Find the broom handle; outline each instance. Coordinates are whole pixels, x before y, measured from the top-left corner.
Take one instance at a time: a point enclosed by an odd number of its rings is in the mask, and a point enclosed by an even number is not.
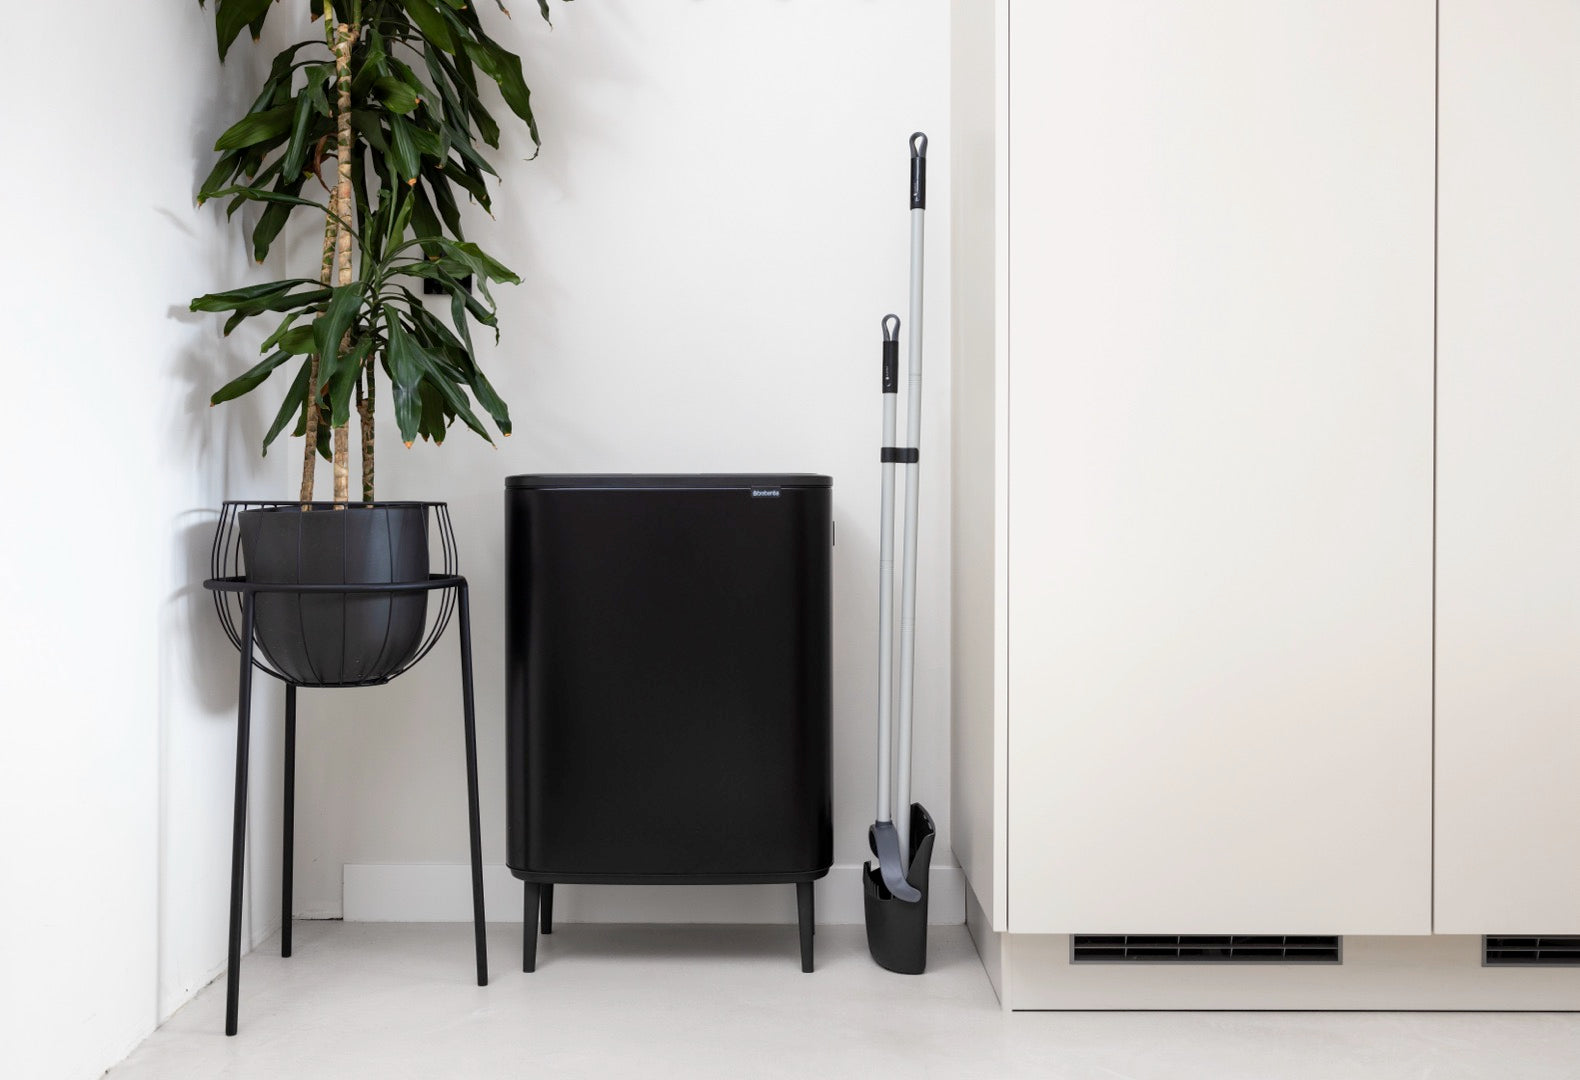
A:
[[[924,230],[927,135],[917,131],[910,137],[911,161],[910,178],[911,244],[908,351],[907,446],[910,451],[905,464],[906,499],[903,539],[900,638],[900,668],[896,812],[896,822],[903,867],[909,871],[910,847],[913,693],[915,658],[915,614],[919,504],[919,450],[922,417],[921,406],[923,342],[923,306]]]

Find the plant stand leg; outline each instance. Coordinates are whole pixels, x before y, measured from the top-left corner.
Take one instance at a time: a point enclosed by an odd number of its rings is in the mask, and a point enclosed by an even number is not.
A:
[[[463,580],[457,588],[463,695],[465,743],[470,839],[470,850],[477,977],[479,987],[488,984],[482,866],[473,678],[468,585]]]
[[[524,882],[523,943],[523,971],[528,973],[535,972],[537,946],[539,906],[541,891],[540,884],[532,882]]]
[[[280,947],[282,959],[292,956],[292,931],[294,842],[295,751],[296,747],[297,689],[296,684],[288,683],[286,687],[283,770],[284,778],[283,803],[281,894],[281,936]]]
[[[813,959],[814,910],[813,893],[814,883],[810,881],[796,883],[802,972],[809,973],[814,970]]]
[[[552,919],[554,892],[554,886],[551,882],[542,886],[540,903],[541,923],[541,934],[548,935],[552,933]]]
[[[245,852],[250,714],[252,682],[252,658],[254,623],[254,595],[249,592],[243,594],[243,619],[241,633],[240,666],[237,715],[237,735],[234,792],[233,836],[231,870],[225,1031],[227,1036],[235,1036],[238,1025],[239,972],[241,953],[240,944]]]

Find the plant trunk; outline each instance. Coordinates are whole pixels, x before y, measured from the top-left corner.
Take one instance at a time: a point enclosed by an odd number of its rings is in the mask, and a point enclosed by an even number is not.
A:
[[[349,220],[353,211],[352,176],[353,139],[351,124],[351,54],[355,35],[349,24],[341,23],[335,27],[335,62],[338,94],[336,106],[337,122],[337,185],[334,203],[342,217]],[[333,429],[333,455],[334,501],[338,506],[349,502],[349,439],[348,424],[342,424]],[[337,228],[336,257],[339,286],[352,284],[352,237],[349,229],[341,225]],[[340,345],[342,356],[349,350],[350,337],[349,333]]]
[[[375,367],[374,358],[371,352],[365,363],[365,392],[360,396],[358,407],[361,423],[362,444],[361,449],[362,481],[363,500],[367,503],[374,503],[375,479],[375,455],[374,442],[375,426],[374,415],[375,393]]]
[[[305,505],[311,503],[314,493],[318,452],[319,401],[319,357],[314,353],[311,358],[304,417],[304,458],[299,500]],[[335,246],[337,237],[337,197],[332,191],[329,198],[329,210],[325,223],[320,275],[321,284],[328,286],[333,275]]]

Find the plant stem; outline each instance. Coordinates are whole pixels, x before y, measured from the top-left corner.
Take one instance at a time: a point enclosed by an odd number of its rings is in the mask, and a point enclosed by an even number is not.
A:
[[[305,408],[304,435],[304,458],[300,494],[300,499],[304,506],[313,500],[318,452],[317,438],[319,423],[319,356],[315,353],[310,358],[310,369]],[[329,200],[329,212],[326,216],[319,281],[326,286],[330,283],[334,266],[334,258],[337,230],[337,197],[332,191]]]
[[[351,56],[355,33],[350,25],[341,23],[336,26],[334,48],[337,85],[337,133],[336,148],[338,181],[334,204],[348,220],[353,207],[352,176],[353,138],[351,124]],[[333,458],[334,500],[337,505],[345,505],[349,499],[349,435],[347,423],[333,429]],[[348,228],[341,226],[337,228],[336,253],[339,286],[352,285],[352,237]],[[340,344],[342,357],[350,350],[350,333]]]
[[[374,358],[371,352],[365,362],[365,393],[359,396],[358,409],[361,420],[362,445],[361,452],[363,501],[369,503],[374,502],[375,476],[375,453],[374,442],[375,426],[374,415],[375,393],[375,367]]]

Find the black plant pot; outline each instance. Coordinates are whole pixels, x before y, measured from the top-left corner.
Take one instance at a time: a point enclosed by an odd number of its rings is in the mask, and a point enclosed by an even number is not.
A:
[[[247,580],[273,584],[384,584],[427,580],[429,572],[428,515],[425,505],[390,503],[332,508],[319,504],[307,510],[291,505],[245,510],[237,516]],[[257,593],[255,604],[255,640],[260,651],[289,681],[308,686],[366,685],[385,681],[409,663],[422,641],[427,615],[427,593],[417,592],[389,595]]]

